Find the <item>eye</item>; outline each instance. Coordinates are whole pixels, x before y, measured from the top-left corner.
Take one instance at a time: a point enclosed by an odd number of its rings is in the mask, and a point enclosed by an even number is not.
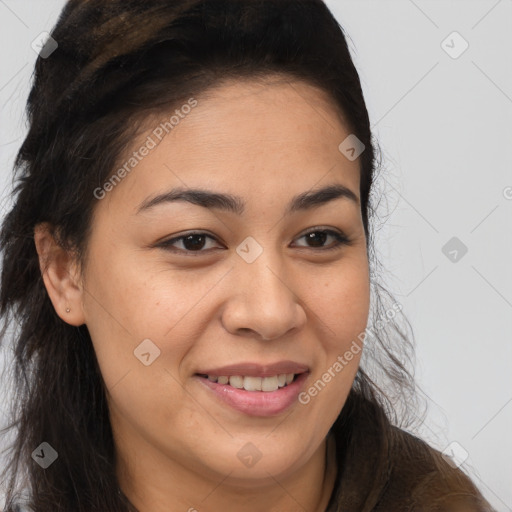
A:
[[[208,240],[216,242],[215,238],[203,232],[192,232],[161,242],[156,246],[170,251],[195,256],[193,253],[207,252],[213,248],[208,248]],[[314,245],[298,245],[298,247],[304,247],[310,249],[323,251],[335,249],[343,245],[350,245],[351,241],[343,233],[328,229],[314,228],[296,239],[299,240],[304,238],[308,244]],[[335,239],[333,243],[326,247],[324,245],[329,238]]]
[[[203,248],[208,245],[207,239],[215,241],[215,238],[203,232],[193,232],[162,242],[157,246],[176,252],[188,253],[201,252],[207,252]],[[178,243],[181,245],[181,249],[174,244]]]
[[[314,249],[318,249],[323,251],[336,249],[343,245],[350,245],[351,241],[343,233],[328,229],[314,228],[297,239],[305,238],[306,242],[314,244],[313,246],[298,246]],[[334,239],[335,242],[326,247],[322,244],[330,237]]]

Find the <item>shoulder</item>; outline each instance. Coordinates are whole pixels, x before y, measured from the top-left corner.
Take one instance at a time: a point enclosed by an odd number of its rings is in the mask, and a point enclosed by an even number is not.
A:
[[[378,507],[379,511],[394,510],[392,504],[404,503],[403,511],[419,512],[494,512],[471,480],[465,473],[445,459],[441,453],[416,436],[396,427],[392,427],[392,442],[390,448],[390,469],[388,481]]]

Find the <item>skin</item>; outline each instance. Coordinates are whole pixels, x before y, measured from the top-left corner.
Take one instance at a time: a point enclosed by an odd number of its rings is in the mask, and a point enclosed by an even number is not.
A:
[[[87,324],[107,390],[117,454],[117,471],[121,487],[140,512],[229,511],[268,512],[324,511],[333,488],[337,468],[326,461],[326,435],[344,405],[359,365],[360,351],[306,406],[297,402],[282,414],[269,417],[248,416],[222,403],[193,376],[201,367],[217,367],[241,361],[270,362],[286,359],[308,364],[310,371],[304,390],[320,378],[365,330],[368,317],[370,288],[365,236],[359,203],[343,198],[284,216],[286,206],[293,196],[332,184],[343,184],[359,196],[359,162],[346,159],[337,147],[350,133],[332,102],[321,90],[300,81],[268,79],[265,83],[248,80],[229,81],[197,97],[198,106],[96,206],[85,268],[80,274],[75,258],[56,245],[44,224],[35,228],[35,241],[47,290],[58,315],[71,325]],[[237,195],[246,203],[243,215],[206,208],[182,201],[160,205],[137,215],[137,208],[144,200],[177,186],[201,188]],[[317,226],[343,232],[352,242],[329,251],[321,248],[337,244],[332,236],[314,245],[303,234]],[[194,252],[182,240],[167,248],[155,247],[158,242],[185,235],[193,229],[207,233],[203,247]],[[134,349],[147,337],[162,351],[149,367],[134,356]],[[250,235],[263,247],[263,253],[250,265],[235,250]],[[256,464],[247,468],[236,455],[249,442],[263,454]],[[157,126],[153,120],[141,141]],[[141,145],[137,139],[128,155]]]

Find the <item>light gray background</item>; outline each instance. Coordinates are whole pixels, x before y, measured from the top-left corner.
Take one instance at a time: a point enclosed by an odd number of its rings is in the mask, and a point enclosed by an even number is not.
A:
[[[462,466],[498,511],[512,511],[512,380],[511,373],[512,351],[512,145],[512,0],[462,0],[456,1],[420,0],[328,0],[328,4],[349,36],[349,44],[362,81],[374,133],[383,148],[389,217],[377,240],[387,270],[386,283],[393,290],[412,323],[417,342],[417,379],[431,400],[428,417],[419,434],[442,451],[454,441],[469,454]],[[60,0],[0,0],[1,61],[0,75],[0,218],[9,204],[10,176],[14,156],[26,131],[23,109],[36,56],[30,44],[42,31],[50,31],[64,3]],[[468,248],[468,253],[453,263],[441,250],[454,235]],[[469,48],[457,58],[450,57],[443,48],[449,44],[453,53],[462,47],[454,36],[443,42],[455,30],[469,43]]]

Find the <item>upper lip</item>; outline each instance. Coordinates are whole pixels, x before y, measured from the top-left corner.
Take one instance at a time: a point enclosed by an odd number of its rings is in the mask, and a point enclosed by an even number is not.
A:
[[[292,361],[285,360],[266,364],[261,364],[250,362],[242,362],[220,367],[201,370],[196,374],[215,376],[233,376],[238,375],[242,376],[267,377],[283,374],[299,374],[309,371],[309,366]]]

